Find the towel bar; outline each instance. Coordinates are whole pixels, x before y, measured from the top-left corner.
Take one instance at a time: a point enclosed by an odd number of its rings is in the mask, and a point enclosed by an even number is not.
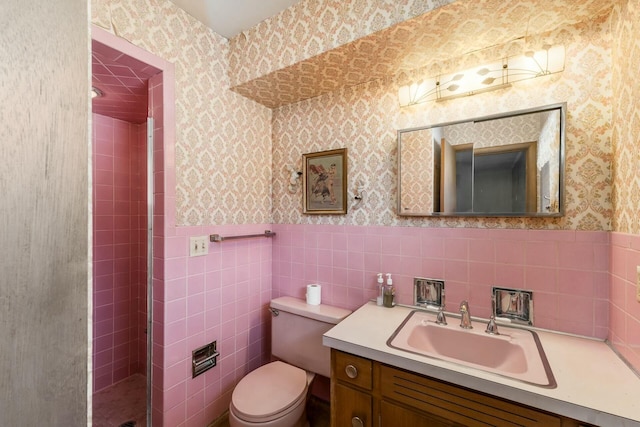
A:
[[[225,240],[229,240],[246,238],[261,237],[272,237],[276,235],[276,233],[269,230],[264,230],[266,231],[262,234],[241,235],[237,236],[221,236],[218,234],[214,234],[210,235],[210,242],[221,242]]]

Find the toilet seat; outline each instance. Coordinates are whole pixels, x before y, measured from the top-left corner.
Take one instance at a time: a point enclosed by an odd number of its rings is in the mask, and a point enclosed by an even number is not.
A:
[[[231,407],[235,415],[239,418],[251,423],[265,423],[283,417],[285,413],[295,408],[306,399],[307,383],[307,375],[304,370],[280,361],[276,361],[265,365],[251,372],[240,381],[232,393]]]

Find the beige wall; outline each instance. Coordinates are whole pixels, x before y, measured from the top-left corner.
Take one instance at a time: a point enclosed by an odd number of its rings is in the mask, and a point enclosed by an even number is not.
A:
[[[638,81],[638,72],[640,64],[640,6],[636,0],[623,1],[621,7],[615,9],[612,19],[613,23],[613,71],[612,75],[613,95],[613,210],[613,230],[625,233],[640,234],[640,92]]]
[[[271,216],[271,111],[228,90],[228,42],[167,0],[154,1],[94,0],[92,4],[92,22],[175,65],[176,81],[176,146],[175,151],[177,212],[176,225],[195,225],[269,223]]]
[[[0,159],[0,228],[2,235],[0,271],[0,397],[0,426],[81,426],[87,423],[87,375],[88,252],[89,186],[88,182],[89,138],[88,6],[86,1],[72,0],[49,2],[30,0],[4,0],[0,8],[0,118]]]
[[[274,167],[274,221],[278,223],[312,223],[438,227],[449,226],[593,230],[609,230],[612,212],[611,197],[611,37],[608,17],[598,19],[529,38],[532,44],[545,40],[565,45],[567,59],[565,70],[560,74],[517,83],[508,89],[437,103],[428,103],[402,109],[398,107],[397,91],[400,84],[421,77],[418,70],[411,75],[374,81],[280,108],[274,111],[273,149]],[[527,219],[401,218],[396,215],[396,130],[557,103],[568,102],[566,144],[566,216],[558,219]],[[349,150],[349,190],[353,192],[353,183],[360,179],[366,182],[366,200],[356,209],[350,210],[346,216],[317,217],[302,215],[299,194],[290,194],[286,189],[286,179],[279,165],[298,164],[301,153],[345,147]],[[463,69],[476,65],[465,63]]]

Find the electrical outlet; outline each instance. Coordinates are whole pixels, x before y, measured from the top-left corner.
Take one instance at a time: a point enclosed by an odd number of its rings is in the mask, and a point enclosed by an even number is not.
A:
[[[197,256],[202,256],[208,254],[208,247],[207,236],[199,236],[195,237],[190,237],[190,257]]]
[[[639,303],[640,301],[640,265],[637,266],[636,286],[636,298]]]

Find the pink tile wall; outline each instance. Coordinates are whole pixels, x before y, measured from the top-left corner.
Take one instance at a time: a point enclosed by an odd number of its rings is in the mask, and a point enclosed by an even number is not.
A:
[[[609,234],[605,232],[446,228],[372,227],[318,225],[274,225],[273,270],[273,297],[288,295],[304,298],[306,283],[321,283],[323,302],[351,309],[355,309],[377,295],[376,273],[389,273],[393,275],[397,298],[400,303],[411,304],[413,299],[413,277],[441,278],[446,281],[447,311],[456,311],[460,300],[468,299],[474,316],[487,318],[490,314],[491,287],[496,286],[534,290],[534,322],[538,327],[602,338],[607,338],[609,311]]]
[[[140,126],[94,114],[93,119],[93,162],[94,266],[93,370],[93,392],[106,388],[136,372],[144,372],[146,351],[140,347],[144,345],[143,333],[146,308],[144,301],[146,277],[145,245],[146,239],[146,195],[143,190],[145,186],[145,162],[140,153],[144,148],[146,130]]]
[[[171,167],[167,173],[165,163],[170,165],[174,162],[165,162],[165,152],[172,152],[164,149],[166,139],[170,146],[174,135],[167,135],[173,127],[165,125],[165,115],[170,114],[169,120],[174,120],[173,110],[169,104],[165,109],[164,102],[165,91],[171,86],[163,84],[167,73],[166,71],[150,78],[148,83],[149,97],[149,116],[154,118],[153,133],[153,192],[154,196],[153,205],[153,250],[152,323],[152,419],[153,425],[163,426],[163,419],[164,377],[163,373],[164,355],[164,348],[162,339],[164,324],[164,251],[164,236],[173,229],[165,223],[165,211],[175,209],[175,190],[167,189],[165,182],[165,175],[171,175]]]
[[[640,373],[640,303],[636,298],[637,266],[640,266],[640,235],[635,235],[620,233],[611,233],[611,273],[610,306],[610,331],[609,340],[617,351]]]
[[[246,239],[209,244],[209,254],[201,257],[188,257],[189,236],[207,236],[214,233],[225,235],[261,234],[269,225],[246,225],[241,226],[191,227],[174,228],[175,234],[164,238],[164,289],[163,310],[155,312],[155,320],[164,325],[162,330],[156,330],[155,345],[162,348],[164,361],[157,368],[163,377],[163,396],[160,404],[164,413],[163,426],[204,426],[227,410],[233,388],[244,375],[269,360],[269,320],[267,307],[271,297],[272,241],[267,238]],[[191,351],[214,340],[220,353],[217,366],[194,379],[191,375]]]
[[[165,66],[162,74],[150,79],[150,113],[154,119],[154,198],[153,373],[152,420],[154,426],[202,427],[223,414],[228,408],[232,390],[239,379],[268,360],[269,318],[267,308],[271,295],[272,239],[260,238],[209,244],[209,254],[202,257],[188,257],[189,237],[213,234],[232,235],[262,233],[269,225],[220,226],[212,227],[176,227],[175,160],[175,112],[173,78],[173,67]],[[214,340],[220,353],[217,366],[193,379],[191,373],[191,351]]]

